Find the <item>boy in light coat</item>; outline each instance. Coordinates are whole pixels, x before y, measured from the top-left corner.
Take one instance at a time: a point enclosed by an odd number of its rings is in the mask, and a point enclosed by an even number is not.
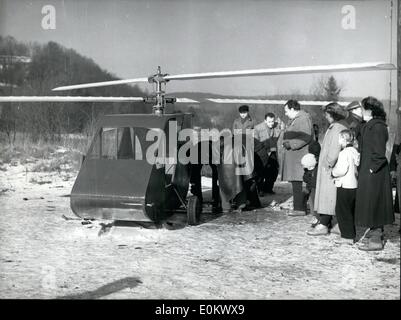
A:
[[[334,182],[337,188],[336,202],[335,211],[341,235],[341,239],[337,240],[336,243],[353,245],[356,234],[354,218],[356,191],[358,185],[357,176],[357,168],[359,165],[360,159],[360,155],[354,146],[354,140],[353,133],[347,129],[341,131],[339,135],[339,143],[342,149],[339,154],[337,162],[332,171],[332,175],[334,178]]]

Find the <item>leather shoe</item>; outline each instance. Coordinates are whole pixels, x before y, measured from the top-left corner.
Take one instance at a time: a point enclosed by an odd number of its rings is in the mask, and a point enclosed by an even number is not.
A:
[[[310,221],[311,227],[313,228],[315,227],[320,223],[318,218],[315,216],[314,215]]]
[[[239,213],[242,213],[240,212],[245,211],[246,204],[243,204],[239,205],[236,211]]]
[[[313,236],[328,235],[329,233],[328,227],[322,224],[318,224],[316,227],[311,230],[307,231],[307,234]]]
[[[333,225],[335,226],[331,228],[330,231],[331,234],[341,235],[341,234],[338,223],[335,225]]]
[[[382,240],[369,238],[368,241],[362,242],[358,247],[359,250],[366,251],[380,251],[384,249],[383,241]]]

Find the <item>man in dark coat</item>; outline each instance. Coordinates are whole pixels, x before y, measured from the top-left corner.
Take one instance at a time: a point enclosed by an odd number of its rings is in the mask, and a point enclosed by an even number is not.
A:
[[[242,211],[242,210],[246,211],[262,207],[258,196],[256,184],[256,163],[252,170],[247,172],[243,171],[241,174],[237,171],[240,167],[244,168],[244,165],[249,164],[255,159],[257,155],[252,153],[252,149],[247,148],[246,139],[245,135],[242,135],[242,144],[240,149],[233,146],[226,145],[222,136],[220,139],[221,144],[220,157],[220,164],[217,165],[220,194],[223,210],[224,212],[228,212],[233,208]],[[248,142],[254,137],[248,136]],[[244,163],[240,160],[244,157]],[[233,159],[227,161],[224,159]]]
[[[279,166],[277,152],[277,143],[281,134],[284,129],[280,119],[276,120],[276,116],[272,113],[267,113],[263,122],[255,126],[254,134],[256,141],[263,143],[266,154],[262,154],[256,150],[257,143],[255,146],[255,150],[262,158],[267,156],[267,161],[263,168],[262,173],[258,178],[258,185],[261,196],[265,193],[274,194],[273,187],[278,175]]]
[[[235,119],[233,123],[233,131],[234,135],[236,133],[245,134],[245,130],[248,129],[254,129],[255,124],[252,118],[250,117],[249,112],[249,106],[245,105],[241,105],[238,110],[240,115],[239,118]]]
[[[386,143],[388,139],[388,132],[385,120],[386,114],[380,101],[372,97],[368,97],[362,100],[363,113],[363,117],[366,122],[361,131],[361,143],[360,147],[361,155],[361,161],[359,169],[358,183],[358,187],[356,195],[355,216],[355,225],[369,228],[370,233],[362,244],[358,249],[367,251],[382,250],[384,246],[383,237],[383,226],[394,222],[394,216],[389,166],[386,156]]]

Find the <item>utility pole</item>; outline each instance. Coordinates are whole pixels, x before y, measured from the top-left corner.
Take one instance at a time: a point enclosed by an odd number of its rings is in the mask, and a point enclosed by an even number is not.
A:
[[[397,0],[397,120],[398,118],[397,124],[397,128],[395,140],[395,143],[400,144],[401,142],[401,86],[401,0]]]

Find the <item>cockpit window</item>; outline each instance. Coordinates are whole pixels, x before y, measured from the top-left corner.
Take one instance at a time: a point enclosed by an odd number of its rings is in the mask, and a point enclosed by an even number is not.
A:
[[[101,158],[104,159],[117,159],[117,145],[118,141],[117,136],[117,128],[103,128],[102,132],[101,147]]]
[[[143,144],[146,144],[146,134],[149,129],[145,128],[119,127],[117,128],[105,127],[100,130],[95,139],[91,150],[89,153],[88,157],[94,159],[107,159],[111,160],[124,159],[142,160],[144,157],[144,148]]]

